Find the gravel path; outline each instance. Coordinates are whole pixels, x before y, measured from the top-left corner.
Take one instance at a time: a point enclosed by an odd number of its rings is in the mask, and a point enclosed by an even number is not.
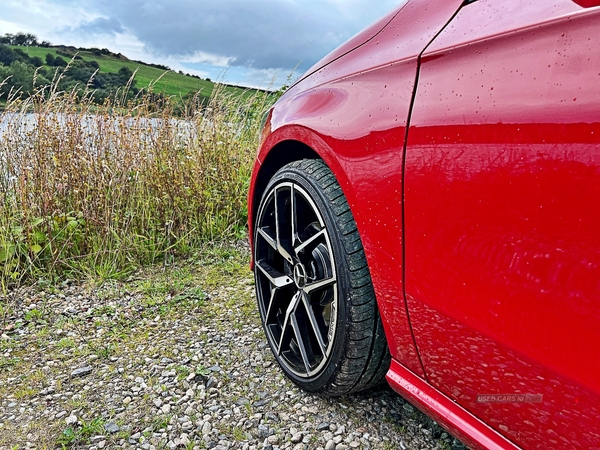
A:
[[[451,436],[387,387],[342,399],[325,399],[300,391],[281,374],[265,342],[255,308],[252,277],[247,268],[247,255],[244,249],[221,248],[199,255],[194,261],[163,269],[146,270],[123,282],[110,282],[100,285],[64,283],[57,288],[42,284],[15,292],[0,300],[0,449],[35,448],[248,449],[464,449]]]

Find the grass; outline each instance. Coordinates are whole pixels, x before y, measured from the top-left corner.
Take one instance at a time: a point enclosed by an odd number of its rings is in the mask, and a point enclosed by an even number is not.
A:
[[[15,357],[11,358],[12,357],[0,357],[0,370],[4,370],[17,365],[20,361],[20,359]]]
[[[29,98],[10,98],[4,111],[0,115],[0,294],[12,286],[40,279],[54,281],[69,278],[90,278],[98,280],[126,277],[141,265],[170,262],[176,257],[190,254],[207,242],[237,239],[245,237],[246,195],[262,115],[270,105],[272,95],[256,92],[250,96],[231,95],[226,89],[214,90],[209,105],[204,107],[197,97],[182,106],[181,99],[168,99],[157,105],[151,93],[124,104],[122,92],[100,106],[92,103],[89,91],[82,99],[73,92],[58,92],[56,86],[41,87]],[[203,293],[189,289],[178,300],[201,302]]]
[[[171,71],[167,72],[162,69],[154,67],[138,62],[118,58],[111,55],[98,55],[82,50],[77,53],[83,60],[90,61],[94,60],[99,64],[100,72],[105,73],[116,73],[124,66],[133,72],[137,72],[135,78],[137,88],[143,88],[153,85],[154,92],[161,92],[171,96],[179,96],[200,91],[206,97],[211,96],[215,87],[215,83],[202,79]],[[31,47],[19,46],[11,46],[11,48],[19,48],[32,57],[38,56],[44,61],[47,53],[51,53],[54,57],[59,56],[68,61],[68,57],[59,55],[56,48]],[[225,92],[232,95],[240,95],[246,98],[256,93],[256,91],[230,86],[224,86]]]
[[[63,448],[67,448],[75,445],[76,444],[87,444],[92,436],[102,434],[104,422],[100,417],[89,421],[82,421],[79,427],[68,427],[64,429],[58,440],[58,444]]]
[[[56,343],[57,347],[62,349],[75,347],[76,345],[75,341],[71,338],[62,338]]]

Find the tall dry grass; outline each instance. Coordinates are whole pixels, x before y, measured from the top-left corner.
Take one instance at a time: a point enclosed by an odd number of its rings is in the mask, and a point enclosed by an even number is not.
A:
[[[28,99],[10,98],[0,117],[0,282],[3,289],[30,279],[82,276],[111,277],[126,273],[139,265],[158,261],[172,255],[184,254],[210,240],[228,239],[242,235],[246,220],[245,201],[261,118],[273,97],[262,93],[245,96],[232,96],[217,88],[208,105],[195,98],[184,103],[179,99],[157,99],[150,93],[130,101],[123,92],[100,106],[92,103],[90,92],[82,96],[74,92],[58,92],[53,86],[39,89]]]

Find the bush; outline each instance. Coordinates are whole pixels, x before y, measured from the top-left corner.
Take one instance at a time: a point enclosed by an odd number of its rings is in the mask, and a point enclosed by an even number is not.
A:
[[[60,56],[56,56],[53,61],[52,67],[53,66],[58,67],[66,67],[68,64],[68,62]]]
[[[5,45],[0,44],[0,64],[2,64],[6,66],[10,66],[13,62],[17,60],[18,58],[14,51],[9,47]]]
[[[44,65],[44,61],[38,56],[36,56],[31,58],[31,62],[37,69],[37,67],[41,67]]]

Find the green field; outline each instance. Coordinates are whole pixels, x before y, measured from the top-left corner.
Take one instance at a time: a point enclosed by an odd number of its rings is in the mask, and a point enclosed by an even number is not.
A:
[[[155,82],[153,90],[171,96],[182,96],[190,92],[201,92],[203,96],[210,96],[215,86],[213,82],[185,75],[176,72],[166,71],[141,63],[119,58],[111,55],[97,55],[87,51],[79,51],[78,55],[84,60],[88,61],[95,60],[98,64],[102,73],[117,73],[123,66],[135,72],[136,88],[146,88],[150,83]],[[61,56],[64,60],[69,58],[57,54],[57,48],[14,46],[10,48],[19,48],[32,57],[39,56],[44,62],[46,54],[51,53],[54,57]],[[247,94],[254,90],[231,86],[227,86],[225,91],[237,94]]]

